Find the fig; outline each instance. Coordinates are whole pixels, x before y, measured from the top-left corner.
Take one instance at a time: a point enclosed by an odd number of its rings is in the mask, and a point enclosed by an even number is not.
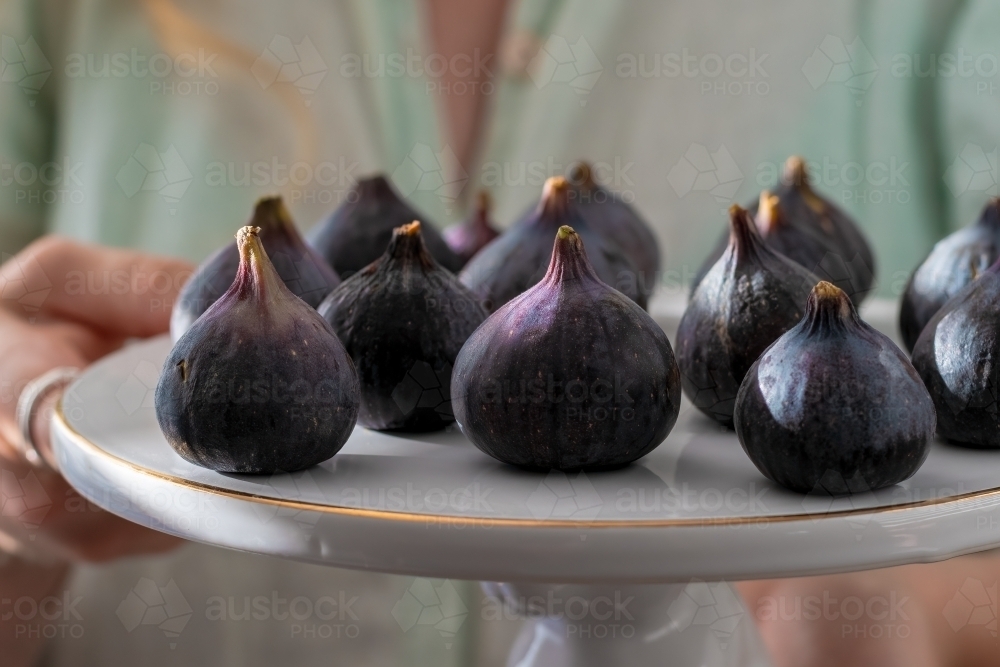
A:
[[[262,198],[257,202],[249,225],[260,229],[259,239],[268,253],[271,263],[290,291],[315,309],[330,290],[340,283],[340,278],[327,262],[304,242],[281,198],[275,196]],[[235,241],[218,250],[203,262],[183,287],[172,309],[170,327],[171,339],[176,342],[195,320],[229,289],[236,277],[241,261],[240,251]]]
[[[1000,368],[1000,261],[993,264],[946,302],[933,316],[918,338],[913,351],[912,361],[934,400],[937,411],[937,431],[940,436],[954,443],[979,448],[1000,448],[1000,415],[997,404],[1000,387],[998,372]]]
[[[684,392],[699,410],[732,429],[736,396],[746,373],[764,350],[801,320],[811,289],[820,280],[804,268],[767,246],[760,237],[750,213],[734,204],[730,209],[730,240],[728,248],[699,285],[680,321],[677,337],[677,356]]]
[[[456,420],[464,433],[482,451],[500,461],[528,469],[595,470],[621,467],[647,454],[662,442],[677,421],[681,396],[679,371],[669,341],[660,327],[636,303],[600,280],[588,258],[581,235],[567,225],[557,231],[548,269],[542,281],[495,312],[471,336],[457,357],[451,383]]]
[[[476,204],[472,213],[468,219],[461,223],[451,226],[444,231],[445,240],[454,253],[460,258],[463,266],[480,250],[501,234],[494,227],[490,220],[490,214],[492,206],[492,200],[487,190],[482,190],[477,193]]]
[[[308,241],[343,278],[347,278],[381,257],[385,251],[393,235],[393,230],[414,220],[424,221],[423,236],[428,249],[437,262],[450,271],[457,273],[463,265],[461,259],[453,252],[427,217],[417,212],[402,199],[384,175],[377,175],[371,178],[359,180],[341,205],[324,221],[314,227],[308,235]]]
[[[995,198],[988,203],[975,223],[954,233],[939,241],[910,277],[903,294],[899,317],[899,325],[902,338],[908,350],[912,351],[921,332],[937,311],[951,298],[1000,257],[1000,199]]]
[[[587,162],[579,161],[570,168],[568,177],[572,185],[583,215],[592,229],[612,239],[627,253],[639,272],[643,284],[649,287],[642,290],[648,294],[653,291],[661,259],[657,239],[651,228],[623,198],[622,194],[608,190],[595,181],[591,166]]]
[[[845,213],[813,190],[805,163],[799,156],[792,156],[786,161],[781,181],[773,192],[763,191],[758,201],[747,208],[756,216],[758,227],[767,244],[803,266],[821,278],[835,284],[848,294],[857,307],[874,287],[875,263],[871,248],[857,224]],[[725,250],[728,243],[727,235],[723,234],[705,262],[695,275],[691,293]]]
[[[261,228],[246,226],[236,234],[241,263],[231,287],[179,339],[166,359],[155,393],[156,418],[168,442],[180,456],[190,462],[219,472],[257,474],[298,471],[328,459],[342,448],[355,426],[360,403],[360,385],[353,363],[327,322],[310,305],[291,293],[272,265],[260,241]]]
[[[846,293],[824,280],[812,289],[802,321],[774,342],[749,369],[737,396],[734,417],[736,432],[744,449],[758,469],[773,482],[804,494],[818,489],[833,493],[866,492],[896,484],[912,476],[926,459],[935,429],[934,403],[909,359],[891,340],[861,320]]]
[[[396,229],[387,249],[381,258],[346,280],[324,300],[318,310],[343,342],[359,373],[362,395],[359,421],[363,426],[378,430],[429,431],[443,428],[454,421],[451,404],[451,376],[456,357],[468,337],[486,319],[486,312],[473,294],[451,273],[440,266],[429,253],[422,238],[422,224],[416,221]]]
[[[647,296],[638,290],[636,267],[619,245],[591,229],[571,194],[570,185],[564,177],[552,177],[547,180],[538,206],[503,234],[481,250],[462,271],[459,279],[474,292],[490,312],[494,311],[539,282],[546,274],[551,252],[552,239],[562,225],[572,226],[588,248],[592,267],[602,281],[618,289],[645,309]]]

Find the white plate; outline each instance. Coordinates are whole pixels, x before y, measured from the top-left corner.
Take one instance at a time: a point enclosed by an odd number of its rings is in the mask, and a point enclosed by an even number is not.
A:
[[[157,426],[152,400],[156,380],[171,343],[163,337],[130,346],[92,366],[69,390],[54,421],[54,446],[63,471],[72,485],[93,502],[123,517],[173,534],[219,546],[338,566],[428,576],[503,581],[634,583],[771,577],[843,571],[934,560],[1000,546],[1000,452],[968,450],[937,443],[923,468],[904,484],[872,493],[833,498],[820,491],[804,496],[783,490],[767,481],[749,462],[733,433],[721,431],[685,402],[678,424],[664,443],[638,463],[614,472],[573,475],[528,473],[500,464],[475,449],[456,429],[420,436],[391,435],[357,428],[343,450],[324,464],[298,473],[267,476],[223,475],[189,464],[172,451]]]

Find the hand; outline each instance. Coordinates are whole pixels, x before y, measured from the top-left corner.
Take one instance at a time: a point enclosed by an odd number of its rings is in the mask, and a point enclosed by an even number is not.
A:
[[[1000,571],[1000,551],[990,551],[936,563],[912,565],[849,574],[762,581],[748,581],[737,584],[749,612],[753,616],[776,667],[977,667],[997,664],[1000,648],[996,635],[996,584]],[[970,596],[981,606],[978,618],[972,615]]]
[[[56,471],[32,468],[13,445],[20,436],[14,416],[18,397],[28,382],[56,366],[73,366],[82,368],[121,346],[127,338],[152,336],[168,330],[170,307],[193,267],[182,261],[135,252],[86,245],[51,235],[36,242],[0,266],[0,471],[6,497],[11,497],[10,487],[52,502],[41,518],[22,512],[4,512],[0,519],[0,548],[24,548],[48,559],[104,561],[126,556],[159,552],[178,546],[181,540],[140,526],[103,511],[78,511],[87,505]],[[33,428],[34,439],[43,458],[52,463],[46,418],[58,396],[52,395],[40,404]]]

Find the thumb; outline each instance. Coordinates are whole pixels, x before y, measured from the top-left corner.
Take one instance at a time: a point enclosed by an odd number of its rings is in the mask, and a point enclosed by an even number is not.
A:
[[[147,337],[167,331],[172,307],[182,286],[191,275],[194,267],[185,261],[145,253],[78,243],[58,236],[48,236],[35,242],[0,267],[0,294],[5,295],[0,306],[30,319],[34,315],[73,321],[114,336],[129,337]]]

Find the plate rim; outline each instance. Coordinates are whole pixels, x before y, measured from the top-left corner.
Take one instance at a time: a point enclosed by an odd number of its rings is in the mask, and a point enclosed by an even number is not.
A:
[[[90,452],[143,475],[151,476],[176,486],[241,501],[336,515],[395,522],[460,521],[488,521],[492,526],[516,528],[540,528],[605,529],[640,528],[644,529],[743,526],[763,523],[814,522],[868,515],[883,515],[891,513],[1000,497],[1000,486],[945,497],[931,498],[883,506],[843,509],[830,512],[688,519],[684,518],[624,520],[606,519],[539,519],[488,517],[470,515],[425,513],[337,506],[302,500],[274,498],[191,480],[184,477],[150,469],[109,452],[84,436],[69,423],[64,415],[62,396],[53,411],[52,422],[69,439]]]

